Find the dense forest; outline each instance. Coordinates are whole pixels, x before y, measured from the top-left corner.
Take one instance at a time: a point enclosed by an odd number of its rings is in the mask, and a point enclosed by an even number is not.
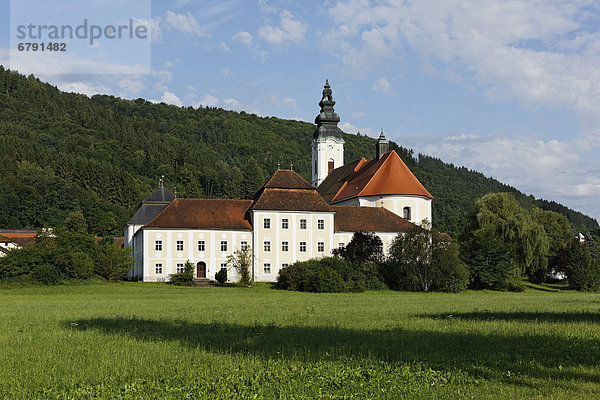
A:
[[[84,214],[91,233],[99,235],[121,235],[123,226],[144,199],[155,189],[160,176],[165,175],[165,185],[182,197],[249,198],[280,165],[286,168],[293,164],[293,169],[310,181],[310,144],[314,128],[313,124],[208,107],[195,109],[164,104],[154,104],[143,99],[127,100],[105,95],[88,96],[74,93],[64,93],[32,76],[27,77],[0,67],[0,228],[14,229],[62,226],[70,211],[79,210]],[[512,192],[524,208],[538,207],[566,215],[574,228],[583,230],[598,229],[598,221],[557,203],[536,199],[483,174],[450,164],[391,143],[391,148],[397,152],[433,196],[433,224],[438,229],[455,235],[460,231],[465,215],[473,206],[474,200],[489,192]],[[349,162],[362,156],[368,159],[375,156],[375,139],[364,136],[346,134],[345,161]]]

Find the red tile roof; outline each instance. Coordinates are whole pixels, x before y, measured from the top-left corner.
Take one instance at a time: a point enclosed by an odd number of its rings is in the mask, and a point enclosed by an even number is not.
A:
[[[252,202],[251,200],[198,199],[186,199],[176,198],[169,205],[148,223],[144,227],[167,228],[204,229],[251,230],[252,227],[247,217],[246,213]]]
[[[337,202],[359,196],[382,195],[413,195],[434,198],[423,186],[407,167],[395,151],[391,151],[378,160],[365,161],[364,158],[353,163],[332,171],[320,185],[318,191],[331,203]]]
[[[277,170],[259,191],[255,194],[251,210],[278,210],[301,211],[329,212],[329,205],[317,192],[315,187],[311,185],[297,173],[291,170]]]
[[[331,210],[335,212],[335,232],[342,232],[371,231],[376,232],[404,232],[415,225],[384,208],[380,207],[341,206],[330,206]]]

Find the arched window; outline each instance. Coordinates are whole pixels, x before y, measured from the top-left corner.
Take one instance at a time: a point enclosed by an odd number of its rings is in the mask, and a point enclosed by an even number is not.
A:
[[[333,160],[329,160],[328,163],[328,174],[332,172],[330,171],[333,171],[334,167],[334,162]]]
[[[409,206],[403,208],[403,218],[409,221],[411,221],[411,207],[407,207]]]

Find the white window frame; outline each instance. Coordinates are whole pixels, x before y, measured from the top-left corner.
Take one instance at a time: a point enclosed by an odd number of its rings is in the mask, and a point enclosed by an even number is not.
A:
[[[242,250],[246,250],[248,247],[248,242],[246,241],[241,241],[240,244],[240,249]]]
[[[182,240],[177,240],[176,243],[176,251],[179,252],[183,252],[184,250],[184,241]]]
[[[271,274],[271,264],[269,263],[263,263],[263,273],[266,274]]]
[[[263,228],[266,229],[270,229],[271,225],[270,222],[271,222],[270,218],[264,218],[263,221]]]
[[[307,219],[302,218],[299,222],[299,226],[301,230],[306,230],[307,228]]]
[[[176,266],[176,273],[181,273],[185,271],[185,264],[183,263],[177,263]]]
[[[320,230],[324,230],[325,228],[324,229],[325,224],[325,220],[323,219],[318,219],[317,222],[317,229]]]
[[[155,243],[155,251],[162,251],[163,245],[163,244],[162,240],[155,240],[154,245]]]
[[[228,241],[224,240],[223,239],[220,243],[220,246],[221,252],[224,252],[228,251]]]
[[[164,274],[163,273],[163,264],[161,263],[155,263],[155,274],[160,275]]]
[[[287,241],[282,241],[281,246],[281,251],[284,252],[288,252],[289,250],[289,242]]]
[[[264,244],[263,250],[264,248],[264,252],[270,252],[271,250],[271,242],[269,241],[264,241],[263,246]]]
[[[324,246],[324,242],[321,241],[317,243],[317,251],[320,252],[324,252],[325,250]]]
[[[287,218],[283,218],[281,222],[281,229],[282,229],[286,230],[289,229],[289,219]]]
[[[304,253],[308,252],[307,251],[307,242],[303,241],[299,242],[299,252]]]
[[[198,252],[202,252],[206,251],[206,244],[205,240],[198,240],[197,244],[198,250]]]

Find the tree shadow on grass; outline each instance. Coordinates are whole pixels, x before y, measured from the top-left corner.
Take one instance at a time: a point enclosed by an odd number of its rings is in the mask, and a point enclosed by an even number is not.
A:
[[[565,313],[555,312],[496,312],[485,311],[481,312],[457,313],[429,314],[424,314],[419,317],[437,319],[456,319],[472,321],[505,321],[509,322],[513,321],[518,322],[550,322],[555,323],[576,322],[595,323],[600,324],[600,312],[569,312]]]
[[[575,380],[600,383],[598,368],[600,349],[600,341],[575,339],[571,340],[547,334],[510,334],[436,331],[403,329],[361,330],[329,327],[281,326],[271,325],[246,325],[217,322],[209,323],[191,323],[186,321],[158,320],[116,317],[87,319],[65,323],[65,329],[92,330],[112,335],[121,335],[144,341],[173,341],[189,347],[222,354],[247,354],[268,359],[287,359],[303,361],[342,360],[364,358],[380,360],[386,362],[421,363],[438,370],[461,370],[479,378],[486,378],[526,385],[529,378],[551,379],[555,383]],[[586,371],[576,370],[568,367],[585,367]]]

